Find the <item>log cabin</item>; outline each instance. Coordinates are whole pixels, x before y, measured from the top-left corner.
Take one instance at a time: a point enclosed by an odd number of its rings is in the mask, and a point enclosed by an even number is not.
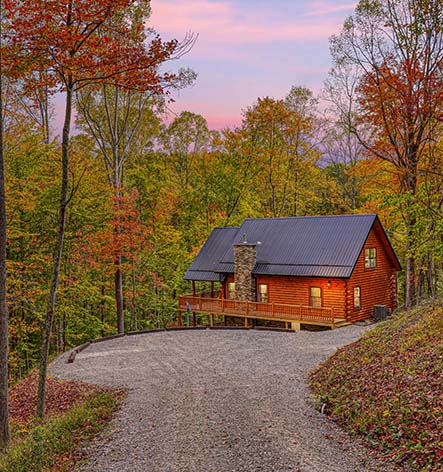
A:
[[[373,214],[355,215],[245,219],[240,227],[215,228],[212,232],[183,278],[192,282],[192,294],[179,297],[178,321],[181,325],[181,314],[185,311],[192,312],[194,321],[196,312],[208,314],[211,325],[221,316],[225,324],[244,324],[244,326],[269,325],[297,329],[319,326],[333,328],[369,318],[374,315],[374,307],[389,313],[395,309],[397,296],[396,274],[402,268],[377,215]],[[196,281],[210,282],[211,292],[195,293]]]

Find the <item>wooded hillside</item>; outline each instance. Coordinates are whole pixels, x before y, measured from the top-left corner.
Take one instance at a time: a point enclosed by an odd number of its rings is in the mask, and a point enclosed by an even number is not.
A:
[[[441,335],[443,327],[442,309],[438,306],[427,306],[399,313],[394,319],[379,326],[362,339],[340,350],[312,374],[311,385],[320,398],[320,404],[325,404],[326,411],[332,418],[351,432],[362,436],[366,443],[407,470],[441,471],[443,466],[443,447],[441,434],[443,422],[443,340]]]
[[[0,423],[6,406],[8,375],[14,382],[40,362],[42,394],[48,356],[97,337],[130,330],[164,326],[175,322],[177,293],[189,291],[181,276],[213,227],[239,224],[245,217],[269,217],[378,212],[406,271],[400,277],[399,303],[412,306],[439,293],[443,258],[442,177],[443,5],[437,0],[397,0],[361,1],[341,32],[330,40],[334,66],[319,97],[305,87],[293,86],[285,97],[259,97],[244,110],[241,126],[220,131],[210,130],[204,117],[188,111],[164,120],[170,99],[197,79],[194,71],[180,68],[197,39],[193,33],[180,40],[163,41],[150,23],[150,2],[128,0],[22,1],[3,0],[0,123],[0,239],[8,236],[0,254],[0,393]],[[54,117],[54,96],[63,95],[63,132],[59,135]],[[9,327],[9,359],[7,341]]]

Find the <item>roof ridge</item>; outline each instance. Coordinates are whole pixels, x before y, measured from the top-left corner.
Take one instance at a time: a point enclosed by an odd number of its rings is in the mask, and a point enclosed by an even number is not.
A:
[[[378,215],[375,213],[365,213],[361,214],[355,214],[333,215],[310,215],[304,216],[282,217],[264,217],[246,218],[242,221],[263,220],[283,220],[306,219],[312,219],[329,218],[352,217],[375,217]]]
[[[256,262],[256,265],[269,265],[295,267],[327,267],[352,267],[355,265],[345,264],[317,264],[307,263],[303,264],[299,263],[289,264],[266,262]]]

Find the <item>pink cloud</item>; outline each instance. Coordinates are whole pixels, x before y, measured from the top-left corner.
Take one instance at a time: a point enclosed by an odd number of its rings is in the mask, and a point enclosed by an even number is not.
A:
[[[337,5],[332,5],[327,2],[323,1],[316,1],[311,4],[310,9],[306,16],[327,15],[347,11],[351,12],[357,6],[357,2],[348,3]]]
[[[153,0],[151,23],[157,30],[179,36],[190,30],[200,35],[199,47],[209,51],[214,44],[225,45],[253,44],[280,41],[309,40],[327,38],[337,31],[342,22],[329,18],[312,20],[303,15],[281,19],[272,18],[263,12],[244,11],[230,3],[224,2],[210,2],[206,0],[192,0],[184,2],[177,0]],[[326,7],[322,2],[315,2],[314,7],[318,9]],[[213,50],[214,55],[219,52]]]

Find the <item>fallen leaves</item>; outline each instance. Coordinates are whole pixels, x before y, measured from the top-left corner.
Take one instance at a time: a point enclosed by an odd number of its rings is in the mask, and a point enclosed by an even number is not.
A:
[[[47,380],[46,415],[59,414],[63,413],[69,410],[74,406],[85,400],[94,394],[102,392],[110,391],[110,389],[75,381],[65,381],[49,377]],[[36,408],[38,377],[36,371],[10,389],[9,396],[9,406],[11,421],[18,424],[19,432],[27,432],[28,424],[34,417]]]
[[[443,471],[443,309],[427,307],[400,314],[391,321],[383,324],[355,343],[341,349],[314,372],[311,377],[311,386],[327,406],[328,413],[337,422],[352,432],[363,436],[368,444],[399,464],[406,465],[414,470]]]

